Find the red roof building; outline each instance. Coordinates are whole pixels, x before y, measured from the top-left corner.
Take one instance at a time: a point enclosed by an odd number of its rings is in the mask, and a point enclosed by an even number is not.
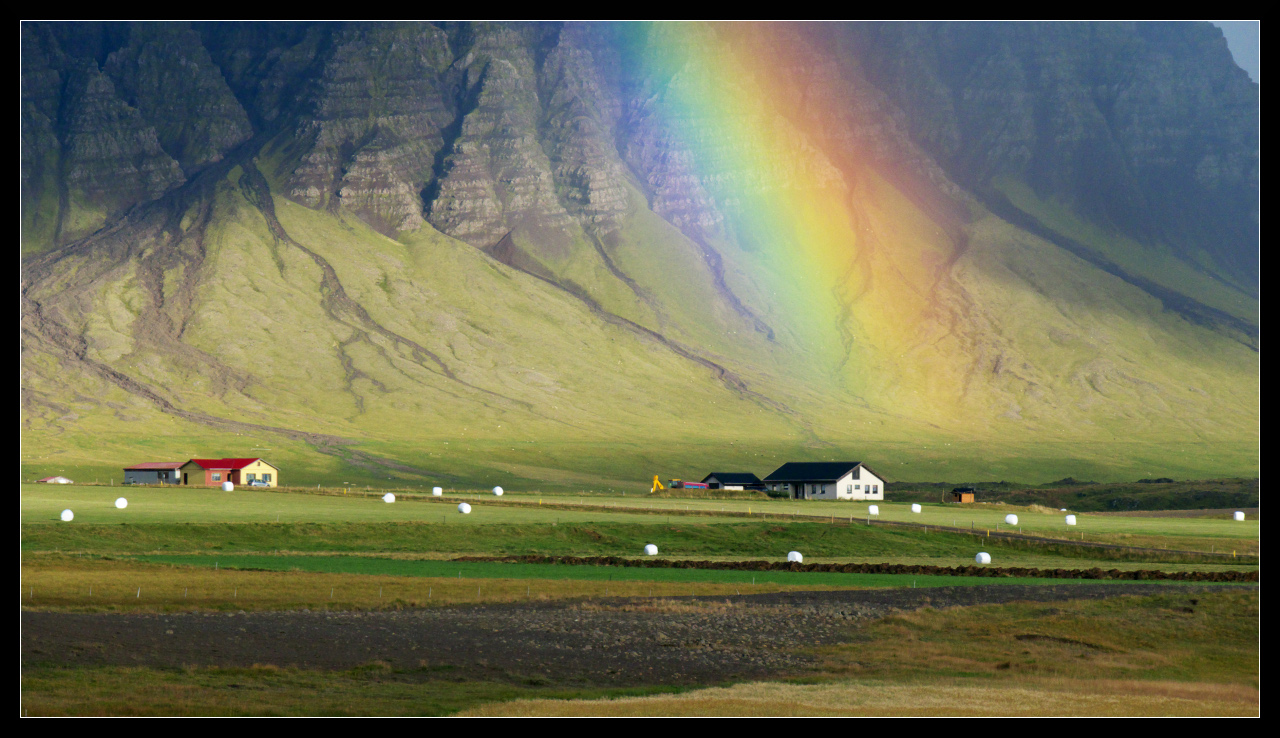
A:
[[[191,459],[187,464],[196,464],[205,469],[214,470],[239,470],[259,460],[258,458],[224,458],[222,459]],[[179,464],[180,467],[186,464]]]
[[[278,469],[260,458],[224,458],[220,459],[192,459],[180,466],[181,484],[199,486],[218,486],[227,481],[237,485],[244,484],[264,485],[274,487],[278,485]]]

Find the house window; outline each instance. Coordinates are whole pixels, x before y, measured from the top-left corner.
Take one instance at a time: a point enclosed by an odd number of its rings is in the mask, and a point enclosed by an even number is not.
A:
[[[267,482],[269,482],[268,483],[272,481],[272,475],[268,473],[266,473],[262,475],[262,481]]]
[[[256,474],[250,473],[246,474],[247,481],[251,482],[256,480]]]
[[[221,481],[221,474],[219,473],[213,473],[212,476],[212,481]]]
[[[856,485],[855,484],[854,489],[861,490],[861,485]]]
[[[847,493],[851,493],[853,490],[853,485],[847,485]]]

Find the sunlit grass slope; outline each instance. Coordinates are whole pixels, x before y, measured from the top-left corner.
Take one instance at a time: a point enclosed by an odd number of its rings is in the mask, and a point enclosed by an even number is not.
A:
[[[538,488],[642,487],[651,476],[699,478],[715,466],[767,473],[786,460],[858,459],[894,480],[1005,479],[1036,482],[1069,476],[1107,481],[1167,475],[1188,478],[1257,474],[1257,354],[1224,335],[1187,323],[1141,291],[992,216],[969,224],[967,249],[949,253],[928,218],[886,181],[867,171],[858,190],[864,237],[846,272],[814,275],[814,294],[763,251],[719,241],[724,286],[743,309],[775,330],[771,340],[719,290],[696,244],[642,207],[602,247],[628,286],[581,243],[563,263],[547,262],[559,287],[428,228],[389,239],[350,215],[313,210],[276,196],[271,213],[286,237],[277,238],[244,173],[238,168],[218,185],[201,243],[203,258],[162,271],[164,301],[158,304],[146,260],[163,245],[145,240],[121,262],[103,265],[91,250],[67,256],[39,289],[86,345],[85,357],[162,394],[176,407],[229,425],[168,412],[37,343],[24,356],[23,477],[53,474],[105,481],[138,460],[264,455],[293,483],[428,484],[435,482]],[[911,330],[890,330],[910,312]]]

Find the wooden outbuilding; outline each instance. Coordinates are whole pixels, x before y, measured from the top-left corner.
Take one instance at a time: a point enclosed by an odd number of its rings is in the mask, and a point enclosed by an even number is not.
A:
[[[971,503],[975,501],[974,488],[955,488],[950,494],[950,502],[955,503]]]

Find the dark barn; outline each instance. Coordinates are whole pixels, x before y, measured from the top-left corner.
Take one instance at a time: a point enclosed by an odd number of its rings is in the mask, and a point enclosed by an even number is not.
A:
[[[135,484],[179,484],[178,470],[185,462],[144,462],[124,469],[125,475],[124,483],[128,485]]]

